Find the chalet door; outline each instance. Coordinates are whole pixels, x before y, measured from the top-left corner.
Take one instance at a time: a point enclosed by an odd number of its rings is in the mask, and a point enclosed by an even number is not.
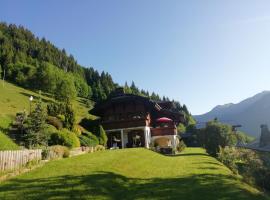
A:
[[[127,147],[131,148],[134,147],[143,147],[145,146],[145,142],[144,131],[142,130],[133,130],[135,131],[130,131],[128,134],[128,142]]]

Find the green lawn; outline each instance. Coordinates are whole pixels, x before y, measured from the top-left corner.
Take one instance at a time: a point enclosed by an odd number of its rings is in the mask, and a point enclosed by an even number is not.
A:
[[[256,200],[269,199],[268,197],[264,197],[258,190],[244,183],[231,173],[231,171],[219,162],[205,153],[203,149],[197,148],[187,148],[182,154],[175,156],[164,156],[145,149],[130,149],[100,152],[49,162],[44,166],[28,173],[21,175],[16,178],[0,184],[0,199],[88,199],[154,199],[215,200],[219,199],[226,200],[247,200],[252,199]]]

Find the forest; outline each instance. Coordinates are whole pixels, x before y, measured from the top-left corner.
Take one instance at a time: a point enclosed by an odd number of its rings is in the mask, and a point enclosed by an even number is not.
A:
[[[120,85],[113,81],[113,79],[109,73],[103,71],[100,73],[92,67],[81,66],[72,55],[67,53],[65,49],[60,49],[44,38],[37,38],[32,32],[21,26],[17,26],[13,24],[0,23],[0,78],[16,84],[25,88],[36,90],[41,90],[50,93],[56,99],[61,101],[66,100],[71,100],[77,97],[83,97],[98,102],[106,99],[113,90]],[[138,88],[132,80],[131,86],[126,82],[124,86],[125,93],[129,93],[148,97],[155,101],[170,101],[168,97],[162,97],[158,94],[154,92],[150,93],[147,91]],[[178,101],[174,101],[175,109],[185,114],[187,118],[187,121],[193,120],[185,104],[181,105]]]

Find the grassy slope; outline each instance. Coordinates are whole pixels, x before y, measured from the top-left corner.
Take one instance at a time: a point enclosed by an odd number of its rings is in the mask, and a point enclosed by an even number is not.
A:
[[[20,149],[17,144],[14,143],[13,140],[12,140],[5,134],[0,131],[0,151],[3,150],[16,150]]]
[[[10,83],[5,82],[5,86],[3,88],[3,82],[4,81],[0,80],[0,119],[11,117],[14,118],[16,113],[24,110],[29,111],[30,107],[29,102],[29,97],[32,96],[34,97],[34,100],[38,98],[39,94],[35,92],[30,91],[14,85]],[[83,98],[78,98],[77,100],[73,102],[73,104],[79,119],[86,116],[89,110],[83,102]],[[42,96],[43,102],[50,102],[53,100],[52,99],[46,96]]]
[[[192,200],[199,199],[214,200],[218,199],[235,200],[251,200],[270,199],[264,196],[254,188],[242,182],[228,169],[214,158],[210,157],[200,148],[187,148],[181,155],[169,157],[165,156],[143,149],[130,149],[100,152],[80,156],[62,160],[53,161],[48,163],[43,167],[17,177],[13,179],[0,184],[0,199],[179,199]]]
[[[6,82],[3,87],[3,80],[0,80],[0,150],[13,149],[17,148],[14,142],[8,138],[9,137],[3,133],[8,133],[8,128],[10,124],[15,118],[16,112],[21,112],[25,109],[28,113],[30,108],[29,99],[31,95],[36,99],[38,98],[39,94],[22,88]],[[83,101],[85,99],[79,98],[73,103],[75,109],[78,116],[78,121],[87,115],[89,108],[87,108]],[[42,96],[43,102],[49,102],[53,100],[46,96]]]
[[[12,121],[12,118],[7,116],[5,116],[0,115],[0,152],[2,150],[15,150],[20,149],[18,145],[11,139],[6,134],[8,131],[9,126]],[[1,108],[0,110],[1,112]],[[2,119],[1,117],[2,116]]]

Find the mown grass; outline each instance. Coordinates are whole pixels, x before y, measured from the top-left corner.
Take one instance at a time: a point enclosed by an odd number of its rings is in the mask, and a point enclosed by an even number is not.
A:
[[[182,154],[175,156],[164,156],[145,149],[130,149],[100,152],[49,162],[45,166],[25,174],[21,175],[14,179],[4,182],[0,186],[0,199],[116,199],[174,199],[197,200],[203,199],[208,200],[226,199],[227,200],[257,200],[270,199],[254,188],[244,183],[227,168],[215,159],[207,155],[203,149],[197,148],[187,148]]]

